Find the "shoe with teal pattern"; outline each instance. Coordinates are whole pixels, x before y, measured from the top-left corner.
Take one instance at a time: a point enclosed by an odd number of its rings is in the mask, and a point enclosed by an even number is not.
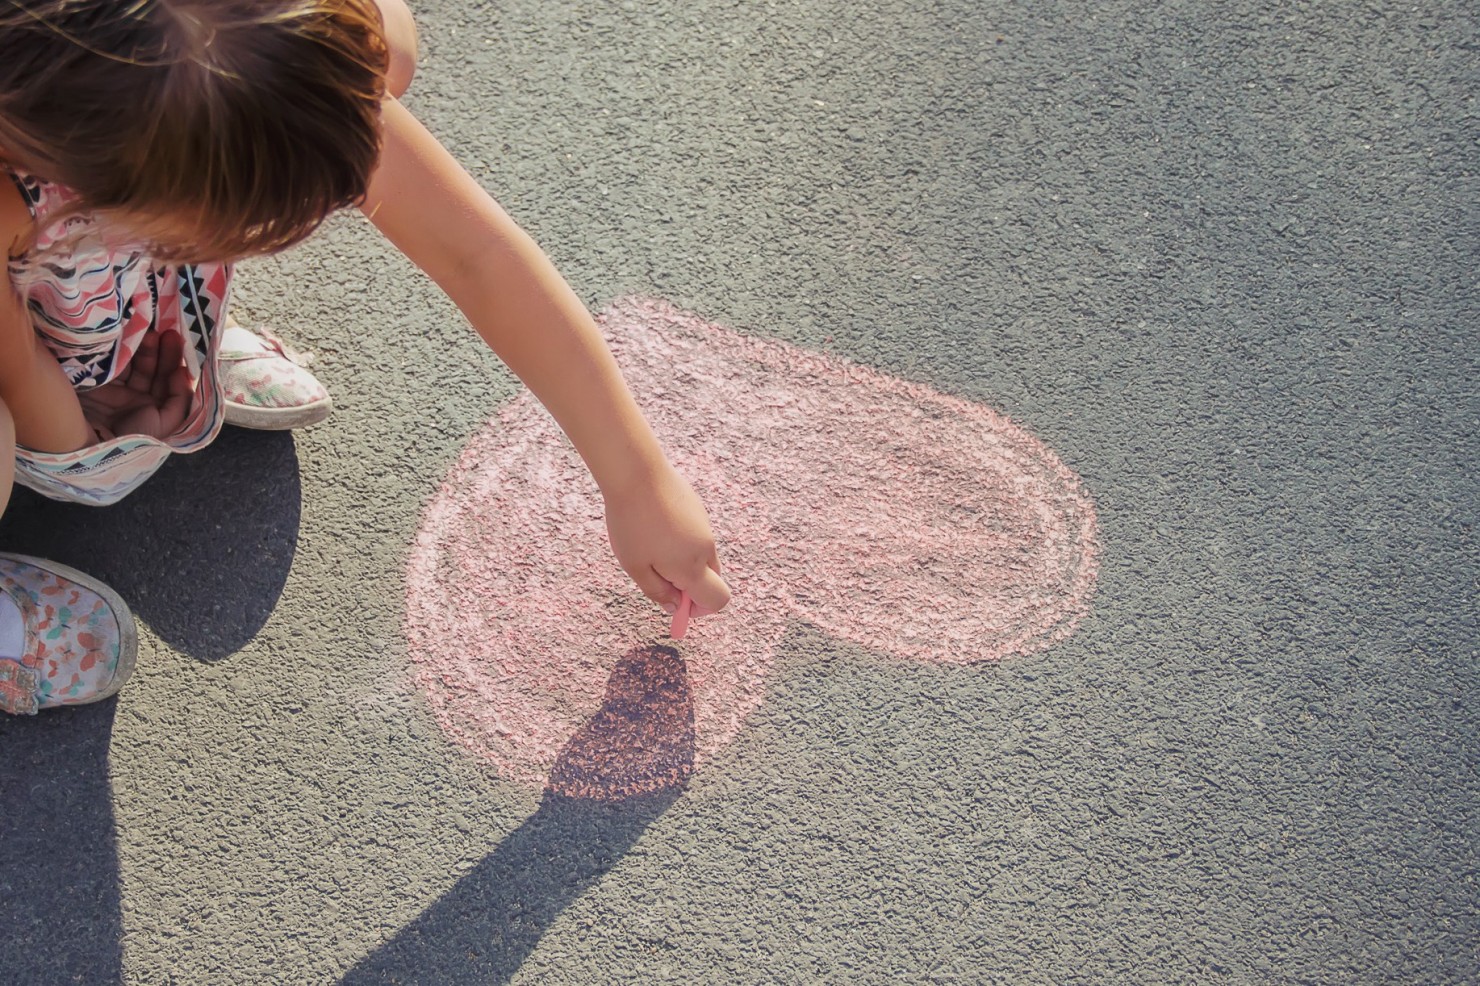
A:
[[[97,702],[115,694],[133,673],[137,651],[137,633],[133,618],[123,600],[106,585],[66,566],[22,555],[0,553],[0,711],[19,715],[36,714],[40,709]]]

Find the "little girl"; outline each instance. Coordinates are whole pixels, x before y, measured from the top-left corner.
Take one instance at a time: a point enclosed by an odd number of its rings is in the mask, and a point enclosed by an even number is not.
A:
[[[0,291],[0,511],[16,480],[51,497],[107,505],[139,486],[172,453],[195,451],[212,441],[223,423],[260,428],[297,427],[328,415],[330,397],[278,339],[250,333],[228,319],[233,260],[283,249],[306,238],[331,212],[353,204],[447,293],[491,347],[549,409],[586,463],[604,496],[610,542],[618,560],[644,593],[671,614],[686,591],[697,613],[718,611],[729,601],[704,507],[660,450],[586,310],[540,250],[396,98],[410,81],[416,31],[399,0],[0,0],[0,237],[8,248],[10,289]],[[86,575],[40,559],[0,554],[0,710],[16,713],[99,700],[115,693],[132,671],[136,643],[132,617],[118,595]]]

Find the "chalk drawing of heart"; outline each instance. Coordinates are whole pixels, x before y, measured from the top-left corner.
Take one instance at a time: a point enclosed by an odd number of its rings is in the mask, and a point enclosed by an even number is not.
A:
[[[609,552],[600,492],[546,411],[527,393],[507,404],[472,441],[427,506],[408,561],[406,627],[413,676],[445,734],[508,778],[575,796],[612,799],[677,784],[730,742],[762,699],[775,647],[795,620],[904,661],[969,664],[1026,654],[1068,637],[1089,609],[1099,557],[1095,511],[1077,476],[1038,439],[991,409],[833,357],[728,330],[656,299],[630,298],[615,303],[597,318],[626,378],[672,460],[707,505],[734,600],[724,613],[698,620],[681,644],[665,640],[665,618],[636,589]]]

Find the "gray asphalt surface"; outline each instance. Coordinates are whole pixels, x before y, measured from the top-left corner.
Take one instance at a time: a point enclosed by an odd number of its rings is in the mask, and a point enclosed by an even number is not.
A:
[[[601,809],[556,803],[492,777],[444,739],[414,694],[385,687],[404,673],[402,565],[420,509],[465,441],[517,387],[430,285],[349,215],[299,251],[243,270],[241,310],[315,350],[340,407],[330,423],[294,436],[229,433],[210,451],[174,462],[130,502],[94,511],[19,495],[0,527],[0,549],[43,553],[110,581],[145,624],[139,673],[116,703],[0,724],[0,981],[18,983],[1464,983],[1480,981],[1476,480],[1480,36],[1474,4],[1101,2],[438,2],[419,5],[424,57],[408,102],[545,246],[593,309],[627,292],[653,293],[740,330],[830,351],[1008,412],[1053,447],[1096,497],[1105,549],[1094,613],[1066,643],[996,668],[907,668],[798,623],[781,645],[767,700],[738,740],[679,796]]]

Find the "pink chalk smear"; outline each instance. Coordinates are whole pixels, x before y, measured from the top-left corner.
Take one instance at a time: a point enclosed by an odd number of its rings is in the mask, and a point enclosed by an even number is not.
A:
[[[729,743],[762,698],[775,647],[792,620],[807,620],[838,637],[906,660],[968,664],[1031,652],[1067,636],[1089,610],[1098,556],[1095,509],[1076,476],[1039,440],[992,409],[786,343],[740,335],[655,299],[620,300],[598,318],[624,374],[678,470],[694,485],[710,512],[733,601],[723,613],[695,621],[681,645],[693,710],[694,764],[701,764]],[[545,410],[527,393],[508,404],[469,444],[427,507],[409,558],[406,626],[414,674],[444,732],[513,780],[543,785],[562,750],[598,711],[619,658],[662,639],[661,615],[620,569],[607,546],[600,492]]]

